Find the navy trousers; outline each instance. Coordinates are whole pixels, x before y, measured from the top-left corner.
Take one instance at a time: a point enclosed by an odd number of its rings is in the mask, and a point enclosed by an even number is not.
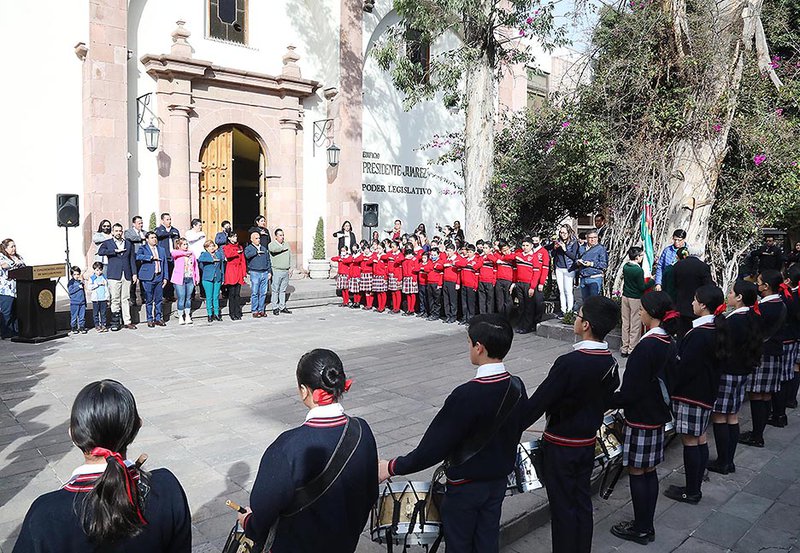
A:
[[[590,480],[594,461],[595,446],[575,447],[558,446],[545,441],[542,446],[543,478],[549,502],[551,514],[551,530],[553,546],[552,553],[589,553],[591,549],[593,526]]]
[[[163,281],[159,280],[143,282],[145,294],[145,307],[147,322],[162,321]]]
[[[441,513],[447,553],[499,553],[499,534],[502,503],[505,495],[507,480],[503,480],[476,481],[458,485],[449,485],[441,506]]]

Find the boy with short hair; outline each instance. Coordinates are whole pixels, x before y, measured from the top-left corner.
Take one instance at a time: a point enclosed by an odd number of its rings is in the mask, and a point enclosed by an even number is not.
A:
[[[510,317],[513,301],[511,295],[514,277],[514,254],[510,245],[504,241],[500,240],[497,245],[497,251],[494,253],[493,258],[496,268],[496,282],[495,286],[496,311],[507,318]]]
[[[494,256],[491,243],[487,241],[479,240],[476,243],[477,250],[482,260],[482,264],[479,274],[478,297],[478,307],[480,314],[495,313],[495,291],[496,277]]]
[[[642,247],[632,246],[628,251],[628,260],[623,269],[623,286],[621,307],[622,311],[622,345],[620,350],[622,357],[627,357],[639,341],[642,334],[642,325],[640,317],[641,299],[644,293],[654,285],[654,281],[645,282],[642,264],[644,257]]]
[[[393,475],[406,475],[420,471],[446,460],[447,489],[441,510],[447,553],[497,553],[499,549],[499,530],[501,510],[507,482],[507,475],[513,470],[524,417],[525,391],[522,381],[508,373],[502,362],[513,342],[513,330],[506,318],[488,314],[474,317],[468,327],[470,362],[478,366],[475,378],[457,387],[448,397],[416,448],[408,454],[388,461],[379,461],[379,479],[383,481]]]
[[[97,332],[107,332],[106,321],[106,317],[108,305],[108,281],[103,273],[104,267],[103,262],[95,262],[92,266],[93,270],[93,274],[86,279],[91,295],[91,299],[93,306],[93,311],[94,325]]]
[[[81,333],[86,335],[87,331],[85,327],[86,297],[82,274],[82,270],[74,265],[71,269],[71,277],[68,284],[68,292],[70,300],[71,329],[73,334]]]
[[[468,242],[464,247],[464,255],[457,262],[462,285],[461,292],[462,319],[459,324],[465,325],[476,314],[479,280],[479,273],[483,263],[482,258],[476,255],[476,247]]]
[[[600,296],[593,296],[586,299],[577,314],[573,331],[582,340],[573,346],[574,350],[557,358],[547,377],[527,401],[523,428],[532,424],[546,413],[547,421],[542,441],[543,479],[550,504],[553,553],[588,553],[591,549],[593,523],[590,480],[594,463],[596,435],[612,396],[620,383],[617,364],[603,338],[617,325],[619,309],[613,300]]]
[[[438,261],[434,267],[443,272],[443,300],[445,316],[445,323],[451,324],[456,322],[458,303],[458,291],[460,287],[460,276],[457,270],[456,265],[458,258],[456,251],[456,247],[453,242],[449,241],[445,243],[445,257],[440,256]]]

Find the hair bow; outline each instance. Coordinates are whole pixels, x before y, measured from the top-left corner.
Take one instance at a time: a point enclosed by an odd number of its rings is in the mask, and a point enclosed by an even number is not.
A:
[[[725,313],[727,306],[724,302],[716,308],[714,312],[714,316],[719,316]]]
[[[791,289],[785,282],[780,284],[779,289],[782,294],[787,298],[791,298],[792,294]]]
[[[680,313],[678,311],[674,310],[670,310],[665,313],[665,314],[661,320],[663,322],[667,321],[680,317]]]
[[[758,301],[756,301],[752,307],[751,308],[751,309],[756,315],[761,316],[761,312]]]
[[[120,453],[112,451],[108,449],[100,447],[95,447],[90,452],[91,455],[105,458],[108,463],[116,462],[122,467],[124,475],[127,495],[130,503],[135,507],[139,518],[143,524],[148,524],[141,512],[138,504],[133,497],[133,488],[135,484]]]
[[[315,389],[312,393],[312,399],[318,406],[322,406],[331,404],[335,402],[337,398],[332,394],[322,389]],[[348,392],[352,384],[352,379],[346,379],[344,386],[344,393]]]

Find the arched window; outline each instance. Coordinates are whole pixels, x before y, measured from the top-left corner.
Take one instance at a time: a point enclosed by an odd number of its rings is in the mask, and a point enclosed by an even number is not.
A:
[[[207,13],[207,34],[211,38],[242,44],[247,44],[247,0],[206,0],[208,8]]]

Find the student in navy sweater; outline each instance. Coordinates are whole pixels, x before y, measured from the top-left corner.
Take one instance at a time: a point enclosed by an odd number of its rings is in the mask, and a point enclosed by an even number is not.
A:
[[[625,369],[621,389],[613,395],[612,407],[625,409],[625,430],[623,448],[623,465],[628,467],[630,488],[635,519],[612,526],[611,533],[623,539],[646,545],[655,539],[654,516],[660,487],[655,467],[664,460],[664,424],[671,420],[670,407],[663,386],[665,374],[677,364],[677,347],[672,337],[678,330],[680,314],[673,309],[671,298],[664,292],[653,292],[642,296],[640,307],[641,320],[647,331],[633,349]]]
[[[417,447],[408,454],[380,463],[379,476],[382,481],[392,476],[416,473],[446,460],[447,489],[441,508],[445,542],[448,553],[495,553],[499,551],[499,530],[501,510],[508,474],[513,470],[517,447],[522,432],[525,392],[522,381],[508,373],[502,361],[510,349],[514,333],[506,318],[496,315],[476,315],[468,325],[470,363],[478,366],[476,377],[453,391],[431,423]],[[509,402],[507,416],[499,422],[496,417],[507,393],[516,394],[516,402]],[[483,435],[493,429],[480,445],[472,437]]]
[[[86,297],[83,278],[81,269],[74,265],[71,269],[71,277],[68,284],[68,292],[70,300],[70,308],[71,330],[74,334],[81,333],[86,334],[85,322],[86,304]]]
[[[191,517],[185,493],[175,476],[165,468],[146,473],[126,459],[127,450],[142,424],[133,395],[119,381],[103,380],[86,385],[79,393],[73,403],[70,420],[70,435],[73,442],[84,454],[85,464],[77,468],[68,482],[59,490],[42,495],[33,502],[25,518],[13,553],[79,553],[102,551],[121,553],[191,553]]]
[[[621,311],[613,300],[600,296],[587,297],[575,318],[574,331],[582,340],[573,346],[574,351],[561,356],[556,360],[547,377],[528,400],[523,428],[528,426],[547,413],[547,423],[542,441],[543,475],[551,512],[551,528],[554,553],[588,553],[591,549],[593,526],[590,480],[594,463],[596,435],[612,396],[620,382],[616,362],[603,338],[616,326]]]
[[[790,408],[795,408],[798,406],[797,399],[798,388],[800,388],[800,375],[798,372],[798,361],[800,361],[800,263],[796,263],[788,268],[787,272],[792,293],[798,303],[797,319],[794,322],[794,327],[795,347],[793,353],[793,368],[794,374],[787,392],[786,405]]]
[[[247,537],[259,544],[265,544],[272,527],[276,525],[274,543],[264,549],[273,553],[354,553],[370,511],[378,498],[377,449],[371,429],[364,420],[347,416],[339,400],[350,386],[340,358],[331,350],[315,349],[302,356],[296,368],[300,399],[309,410],[304,424],[281,434],[267,449],[263,456],[250,496],[251,505],[247,512],[239,517]],[[360,441],[339,476],[317,500],[295,514],[284,512],[292,503],[298,490],[322,474],[342,437],[346,424],[359,425],[361,430]]]
[[[728,333],[724,313],[726,308],[725,297],[721,289],[714,285],[704,285],[697,289],[693,303],[693,311],[697,318],[692,323],[693,327],[681,340],[679,346],[679,361],[675,369],[667,375],[670,384],[676,432],[682,437],[686,487],[670,486],[663,494],[677,501],[696,504],[702,499],[701,486],[709,456],[706,432],[719,386],[721,371],[729,356]]]
[[[769,414],[772,394],[779,391],[783,349],[781,331],[786,318],[786,307],[781,299],[779,292],[784,279],[778,271],[768,270],[758,275],[757,283],[760,299],[758,303],[762,318],[761,334],[763,341],[762,359],[759,365],[749,377],[746,388],[750,395],[750,403],[753,425],[752,431],[742,433],[738,443],[755,447],[764,447],[763,433]]]
[[[727,303],[735,309],[728,314],[726,320],[730,337],[730,356],[724,365],[712,414],[713,429],[717,454],[716,460],[709,463],[707,467],[709,471],[725,475],[735,471],[734,458],[739,436],[738,414],[745,397],[747,379],[761,360],[762,350],[761,321],[756,284],[738,279],[729,293]]]
[[[797,295],[790,285],[791,279],[785,278],[780,287],[780,296],[786,307],[786,318],[780,332],[782,344],[782,361],[779,379],[779,390],[772,395],[771,404],[772,413],[768,420],[767,424],[781,428],[788,424],[786,412],[787,405],[794,375],[796,336],[796,328],[800,306]]]

